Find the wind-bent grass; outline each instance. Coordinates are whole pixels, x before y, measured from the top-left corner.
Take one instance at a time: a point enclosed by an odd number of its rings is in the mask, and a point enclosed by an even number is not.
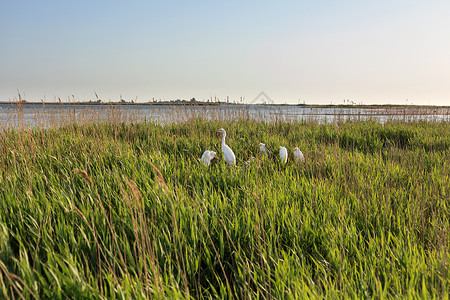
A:
[[[152,123],[127,124],[72,124],[62,128],[17,130],[7,129],[0,133],[0,294],[4,298],[100,299],[167,298],[336,298],[391,297],[448,298],[450,283],[449,275],[450,123],[400,122],[381,124],[374,122],[347,122],[339,124],[265,122],[246,119],[220,122],[195,119],[183,123],[163,126]],[[272,158],[254,161],[246,168],[244,161],[258,153],[256,145],[263,141],[276,157],[278,146],[299,147],[306,156],[305,164],[295,165],[291,155],[285,167]],[[208,169],[198,161],[205,148],[220,153],[218,134],[212,131],[221,127],[227,129],[227,143],[237,155],[237,168],[227,167],[223,160],[214,161]]]

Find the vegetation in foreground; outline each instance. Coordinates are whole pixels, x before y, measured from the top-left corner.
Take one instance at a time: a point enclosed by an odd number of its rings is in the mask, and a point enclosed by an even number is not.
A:
[[[70,125],[59,129],[7,129],[0,133],[0,298],[103,299],[158,298],[271,298],[284,299],[310,297],[342,298],[391,297],[448,298],[450,283],[449,275],[450,123],[417,122],[405,123],[348,122],[339,124],[264,122],[248,120],[218,122],[195,119],[181,124],[164,126],[151,123]],[[298,145],[307,158],[304,164],[294,165],[292,156],[285,167],[275,159],[254,160],[247,168],[244,161],[258,153],[256,145],[263,141],[275,154],[280,144],[290,149]],[[238,167],[227,167],[223,160],[215,160],[208,169],[198,162],[202,152],[208,148],[220,154],[219,137],[213,130],[222,127],[227,130],[227,144],[235,151]]]

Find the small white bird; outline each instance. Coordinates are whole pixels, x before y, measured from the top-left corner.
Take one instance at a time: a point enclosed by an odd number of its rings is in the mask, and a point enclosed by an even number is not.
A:
[[[256,146],[259,147],[261,155],[264,156],[269,156],[270,154],[270,152],[266,147],[264,143],[260,143],[260,144]]]
[[[280,146],[279,151],[280,159],[283,164],[286,164],[287,163],[288,155],[287,149],[284,147]]]
[[[223,134],[222,138],[221,147],[223,154],[225,162],[231,165],[235,165],[236,164],[236,160],[235,155],[232,150],[229,146],[225,144],[226,131],[222,128],[218,129],[220,130],[214,130]]]
[[[251,162],[256,160],[257,159],[253,156],[251,156],[251,158],[244,163],[248,166],[249,166]]]
[[[292,152],[294,156],[294,158],[296,162],[296,163],[303,162],[304,162],[304,156],[302,152],[300,151],[298,147],[295,147]]]
[[[206,166],[209,166],[213,158],[216,157],[218,158],[215,151],[206,150],[203,154],[201,158],[202,163]]]

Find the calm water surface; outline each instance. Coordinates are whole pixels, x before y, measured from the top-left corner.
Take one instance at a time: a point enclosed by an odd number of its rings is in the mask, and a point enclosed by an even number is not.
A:
[[[222,120],[235,119],[246,117],[270,122],[279,121],[295,122],[300,121],[316,121],[322,123],[352,120],[373,120],[381,122],[400,120],[411,121],[425,120],[430,121],[450,121],[450,108],[444,108],[395,107],[391,108],[338,108],[285,105],[216,105],[212,106],[190,105],[183,106],[179,105],[158,105],[144,104],[140,105],[118,104],[105,105],[99,104],[27,104],[21,105],[0,103],[0,122],[3,127],[18,127],[22,126],[35,127],[45,127],[62,125],[72,122],[112,121],[127,122],[138,122],[143,121],[156,122],[164,124],[180,122],[192,118],[217,119]]]

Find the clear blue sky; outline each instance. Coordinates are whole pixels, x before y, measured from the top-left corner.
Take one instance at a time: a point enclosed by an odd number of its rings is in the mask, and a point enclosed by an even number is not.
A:
[[[95,99],[94,90],[103,100],[134,99],[145,101],[152,99],[191,99],[205,100],[216,96],[222,99],[238,100],[242,95],[249,103],[262,90],[278,103],[343,103],[344,98],[359,103],[423,104],[450,105],[450,1],[402,1],[213,1],[76,1],[32,0],[14,1],[0,0],[0,100],[12,100],[20,90],[27,100],[39,101],[44,98],[48,101],[73,95],[78,101]]]

